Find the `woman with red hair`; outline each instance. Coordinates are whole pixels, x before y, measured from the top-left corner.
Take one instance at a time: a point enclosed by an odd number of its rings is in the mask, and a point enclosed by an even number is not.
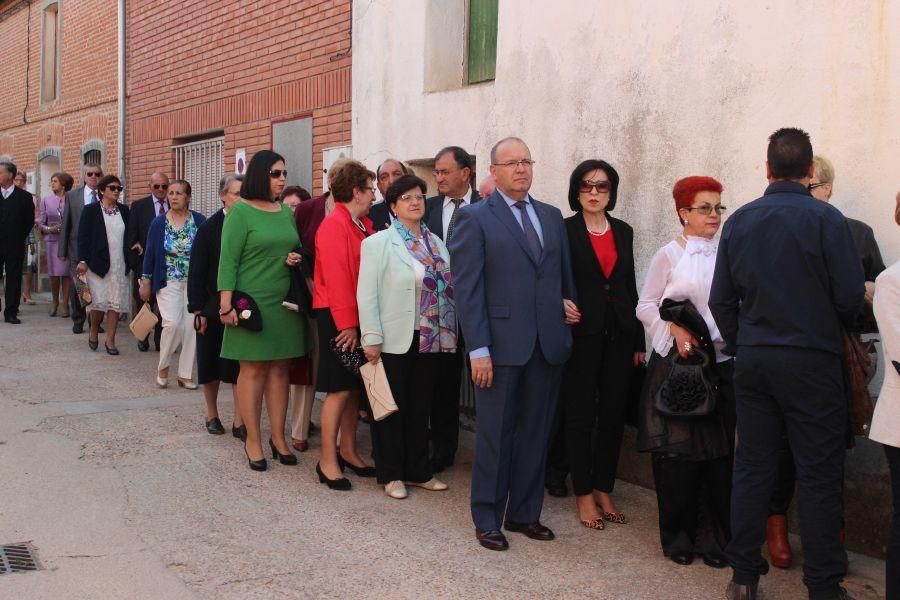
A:
[[[716,259],[721,213],[726,209],[721,203],[722,184],[710,177],[695,176],[678,180],[673,189],[676,213],[683,232],[657,252],[652,260],[638,301],[636,313],[650,337],[653,349],[639,411],[638,449],[653,454],[652,463],[658,503],[660,536],[664,554],[678,564],[689,565],[697,553],[708,566],[719,568],[727,566],[724,550],[730,538],[730,496],[734,441],[735,414],[732,381],[733,359],[723,353],[724,341],[707,306]],[[704,416],[670,418],[656,410],[654,398],[669,372],[676,354],[685,359],[700,351],[704,347],[715,362],[714,372],[719,384],[714,409]],[[660,306],[664,300],[691,302],[708,330],[709,339],[703,339],[684,328],[661,317]]]

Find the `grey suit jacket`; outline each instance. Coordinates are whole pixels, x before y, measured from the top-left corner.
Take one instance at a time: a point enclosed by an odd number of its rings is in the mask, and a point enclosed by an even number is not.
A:
[[[65,204],[62,218],[60,236],[58,244],[58,256],[61,258],[67,258],[76,259],[78,254],[77,247],[79,223],[84,205],[84,188],[86,187],[82,186],[71,190],[65,194]]]

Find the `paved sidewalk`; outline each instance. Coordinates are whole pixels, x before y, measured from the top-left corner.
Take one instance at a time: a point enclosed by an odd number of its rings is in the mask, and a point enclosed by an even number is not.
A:
[[[295,468],[271,463],[267,473],[249,471],[240,443],[230,436],[210,436],[204,431],[201,393],[155,387],[156,353],[140,354],[126,326],[119,327],[119,358],[88,351],[86,335],[71,335],[71,321],[47,316],[47,303],[23,307],[22,326],[0,325],[0,544],[32,541],[46,570],[41,572],[0,576],[0,599],[191,598],[511,598],[696,599],[721,598],[730,572],[707,568],[700,561],[683,568],[663,558],[659,549],[654,492],[621,482],[617,486],[617,501],[633,522],[597,532],[580,527],[572,499],[546,498],[543,520],[559,536],[555,542],[538,542],[510,533],[511,550],[498,554],[477,547],[467,505],[472,435],[463,433],[461,461],[441,476],[452,488],[441,494],[412,489],[406,501],[389,500],[372,481],[353,478],[353,492],[332,492],[318,482],[314,470],[318,454],[318,436]],[[883,598],[884,562],[853,554],[847,588],[859,599]],[[768,599],[806,598],[799,567],[766,575],[761,584]],[[231,423],[230,394],[225,393],[220,403],[223,423]],[[368,454],[368,433],[360,436]]]

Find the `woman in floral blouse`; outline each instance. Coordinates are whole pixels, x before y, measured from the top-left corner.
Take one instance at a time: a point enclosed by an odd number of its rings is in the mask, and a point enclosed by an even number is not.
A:
[[[156,294],[163,327],[161,336],[157,383],[160,388],[168,386],[169,366],[173,353],[181,346],[177,379],[179,387],[196,390],[197,386],[193,381],[193,371],[196,354],[196,335],[193,325],[193,315],[188,311],[187,288],[190,253],[198,227],[205,221],[205,217],[197,212],[189,210],[191,187],[187,181],[175,180],[170,185],[167,198],[170,210],[164,215],[158,216],[151,224],[148,234],[140,289],[141,299],[148,301],[152,293]]]

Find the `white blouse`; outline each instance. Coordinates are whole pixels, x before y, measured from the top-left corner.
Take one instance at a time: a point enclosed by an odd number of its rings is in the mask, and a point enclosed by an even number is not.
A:
[[[659,355],[666,356],[672,348],[674,338],[669,331],[669,322],[660,319],[659,307],[663,299],[679,300],[691,300],[706,323],[716,352],[716,361],[721,362],[730,358],[722,352],[725,344],[708,306],[709,295],[715,267],[718,239],[689,236],[681,239],[686,242],[684,248],[676,241],[672,241],[660,249],[653,257],[641,291],[635,314],[643,324],[650,337],[652,346]]]

